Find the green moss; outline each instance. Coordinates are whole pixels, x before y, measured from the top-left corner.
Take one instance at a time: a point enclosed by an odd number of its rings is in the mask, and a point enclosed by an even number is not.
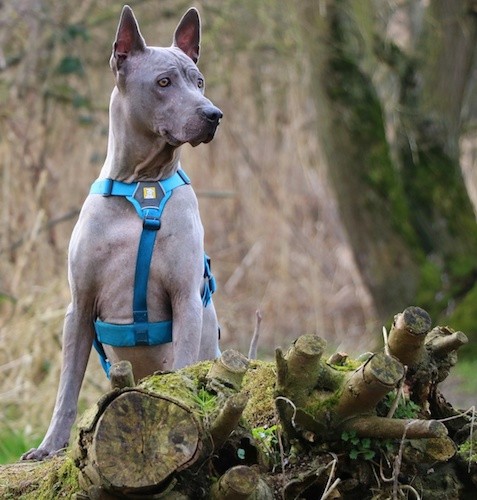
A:
[[[54,470],[48,475],[34,495],[26,497],[24,498],[31,498],[37,500],[48,500],[64,498],[71,498],[73,494],[81,490],[78,483],[78,473],[79,471],[74,464],[73,460],[69,457],[67,457],[64,462],[56,471]]]
[[[468,293],[474,284],[477,271],[477,266],[474,256],[477,250],[477,227],[473,210],[467,195],[458,163],[448,156],[432,137],[426,137],[427,131],[421,131],[423,137],[419,137],[419,143],[424,145],[417,155],[409,150],[402,150],[403,164],[403,177],[411,209],[411,221],[419,238],[419,244],[427,255],[433,256],[431,260],[423,261],[421,269],[421,280],[417,297],[420,305],[436,318],[446,310],[451,303],[457,302]],[[477,324],[475,319],[474,328]]]
[[[347,358],[344,364],[340,365],[329,365],[332,369],[337,371],[340,372],[350,372],[355,370],[364,363],[363,362],[363,361]]]
[[[19,471],[17,463],[12,467],[11,482],[15,487],[9,485],[8,477],[5,483],[0,485],[0,498],[5,499],[42,500],[53,500],[67,498],[73,498],[74,494],[81,491],[78,482],[78,470],[75,466],[71,457],[65,455],[41,462],[25,463],[21,470],[22,476],[26,475],[24,471],[28,468],[27,480],[19,481],[14,475]]]
[[[342,388],[341,388],[333,392],[325,391],[317,391],[309,397],[306,406],[305,410],[317,420],[320,420],[324,418],[324,413],[332,412],[338,403],[342,392]],[[326,417],[324,421],[328,420]]]
[[[244,411],[243,416],[252,428],[264,427],[273,425],[275,412],[274,394],[276,378],[276,363],[253,360],[250,364],[243,381],[242,389],[249,394],[250,398]]]
[[[328,95],[338,108],[343,109],[339,115],[348,131],[352,144],[358,145],[354,150],[353,158],[348,159],[351,168],[350,175],[357,180],[365,200],[364,209],[374,214],[379,213],[385,214],[393,229],[411,246],[415,246],[416,240],[414,230],[409,221],[411,220],[408,202],[401,177],[392,160],[385,132],[385,126],[383,118],[383,109],[370,78],[360,67],[360,60],[355,47],[356,40],[346,39],[348,21],[345,15],[337,15],[332,25],[334,44],[334,52],[329,62],[329,77],[327,84]]]
[[[205,361],[183,369],[174,372],[162,373],[158,373],[143,380],[139,385],[140,388],[162,394],[160,395],[169,396],[184,403],[185,405],[195,407],[200,409],[200,402],[199,391],[204,389],[205,385],[206,376],[211,366],[211,361]]]

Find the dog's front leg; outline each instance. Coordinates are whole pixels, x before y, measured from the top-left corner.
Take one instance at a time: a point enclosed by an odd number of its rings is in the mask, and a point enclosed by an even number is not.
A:
[[[54,455],[67,446],[72,426],[76,417],[78,396],[84,376],[94,336],[94,332],[91,319],[84,316],[85,309],[79,306],[70,304],[66,313],[63,331],[62,366],[58,391],[52,418],[47,432],[42,442],[37,449],[31,449],[22,456],[22,460],[40,460]]]
[[[186,366],[197,362],[199,358],[200,341],[201,337],[203,308],[199,293],[195,290],[186,295],[183,293],[178,293],[172,302],[173,314],[173,346],[174,356],[173,369],[176,370]]]

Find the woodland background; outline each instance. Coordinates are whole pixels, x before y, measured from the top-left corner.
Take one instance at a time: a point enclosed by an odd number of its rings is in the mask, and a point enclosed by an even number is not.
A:
[[[247,352],[258,307],[263,315],[259,356],[270,357],[277,345],[286,345],[302,333],[315,333],[327,339],[330,348],[357,354],[381,345],[380,330],[391,325],[393,315],[411,304],[426,308],[435,322],[463,330],[471,339],[459,372],[461,383],[455,387],[455,398],[465,400],[464,390],[476,394],[475,364],[477,329],[477,228],[474,209],[477,205],[477,49],[477,2],[469,0],[311,0],[282,2],[275,0],[195,0],[204,21],[200,67],[206,78],[206,95],[225,112],[214,142],[194,148],[184,146],[182,162],[198,193],[206,240],[219,288],[214,298],[222,329],[222,345]],[[0,442],[17,435],[27,447],[46,430],[53,406],[59,374],[62,320],[69,298],[66,268],[67,245],[79,208],[101,166],[106,152],[109,96],[114,83],[108,62],[122,3],[98,0],[20,0],[0,3]],[[149,45],[169,45],[179,17],[191,4],[189,0],[130,0]],[[81,395],[81,409],[91,405],[108,385],[93,354]]]

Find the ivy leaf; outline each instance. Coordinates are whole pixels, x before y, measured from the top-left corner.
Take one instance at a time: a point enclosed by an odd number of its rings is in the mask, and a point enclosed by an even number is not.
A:
[[[348,441],[350,438],[350,434],[348,432],[344,431],[343,430],[341,437],[342,440],[344,441]]]
[[[370,438],[363,438],[361,441],[362,447],[365,448],[369,448],[371,444],[371,442]]]
[[[352,439],[350,440],[353,445],[357,445],[360,441],[360,438],[356,437],[352,437],[354,438],[350,438]]]
[[[363,455],[366,460],[370,460],[375,457],[375,452],[372,450],[368,450],[364,452]]]

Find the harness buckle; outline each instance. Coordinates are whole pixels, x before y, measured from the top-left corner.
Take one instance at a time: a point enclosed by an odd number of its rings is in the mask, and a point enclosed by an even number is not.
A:
[[[149,345],[148,315],[147,310],[143,311],[139,310],[133,310],[134,332],[135,344],[140,346]]]
[[[147,210],[144,215],[143,224],[143,228],[148,230],[152,230],[156,231],[160,229],[161,225],[161,220],[160,216],[152,214],[151,214],[149,210]]]
[[[147,325],[137,325],[134,332],[135,336],[135,345],[140,346],[145,346],[150,345],[149,340],[148,329]]]

